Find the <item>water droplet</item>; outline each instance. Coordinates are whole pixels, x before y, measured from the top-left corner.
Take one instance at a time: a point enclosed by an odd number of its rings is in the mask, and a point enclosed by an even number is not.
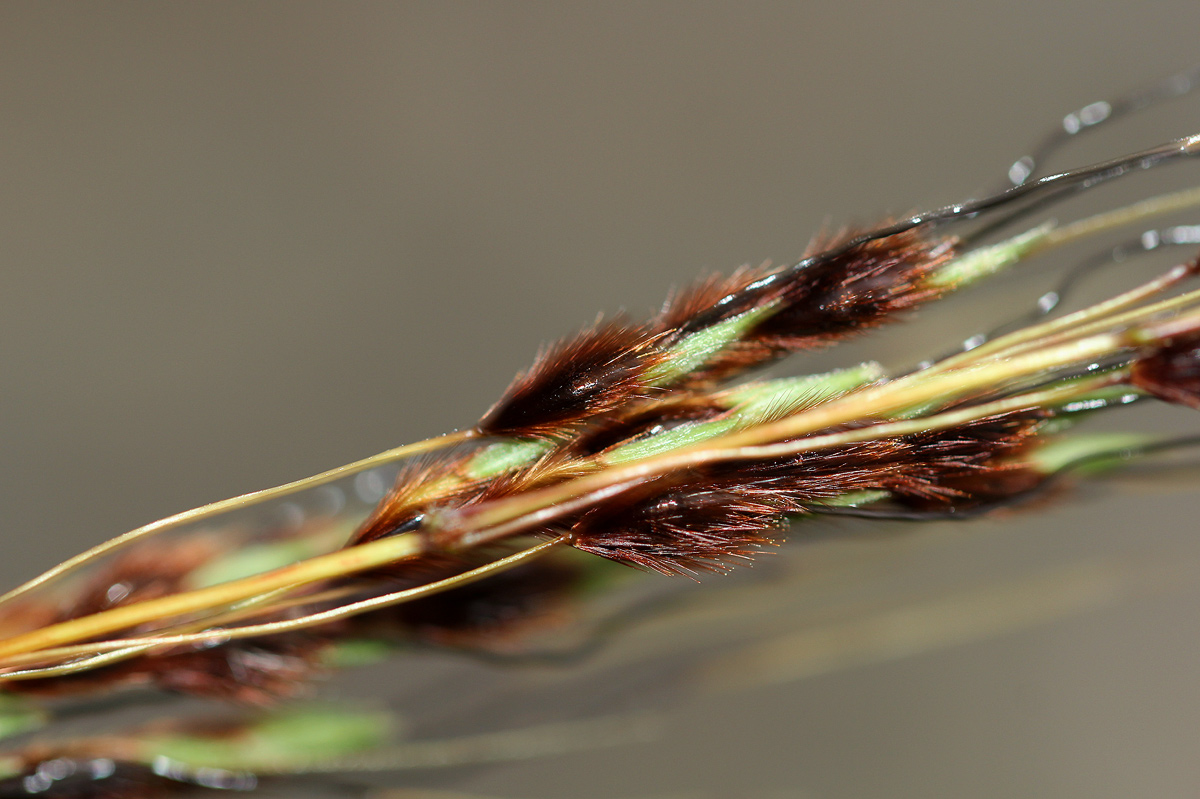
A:
[[[378,470],[370,470],[358,474],[354,480],[355,491],[360,500],[367,503],[374,504],[383,498],[387,490],[387,485]]]
[[[1009,181],[1015,185],[1022,185],[1030,176],[1033,172],[1035,164],[1031,156],[1024,156],[1010,166],[1008,173]]]
[[[964,351],[969,351],[979,347],[987,341],[987,336],[984,334],[977,334],[968,338],[963,342],[962,347]]]
[[[1200,225],[1182,225],[1172,227],[1164,231],[1165,237],[1170,243],[1177,244],[1191,244],[1200,243]]]
[[[128,583],[122,582],[118,582],[109,586],[105,593],[105,598],[110,605],[114,605],[125,599],[130,593],[131,587]]]
[[[1111,114],[1112,109],[1109,103],[1104,101],[1099,101],[1085,106],[1079,113],[1079,118],[1084,126],[1091,126],[1099,123],[1108,118]]]
[[[37,774],[42,775],[53,781],[61,780],[75,772],[76,766],[75,761],[65,758],[58,758],[45,761],[39,764],[36,770]]]
[[[276,525],[280,528],[286,530],[299,528],[305,521],[305,512],[296,502],[284,502],[275,508],[274,512]]]
[[[345,492],[339,486],[326,485],[318,488],[315,493],[317,507],[316,514],[333,516],[342,510],[346,502]]]
[[[39,773],[27,776],[22,781],[22,786],[26,792],[32,794],[41,793],[49,789],[54,782],[46,776]]]

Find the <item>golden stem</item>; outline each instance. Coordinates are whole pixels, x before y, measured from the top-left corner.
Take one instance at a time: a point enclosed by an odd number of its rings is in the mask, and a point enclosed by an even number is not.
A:
[[[352,463],[286,484],[245,494],[184,511],[140,527],[109,540],[63,562],[21,585],[0,596],[0,605],[17,598],[36,588],[62,576],[96,558],[116,550],[142,538],[174,528],[186,523],[199,521],[219,514],[292,494],[305,489],[317,487],[370,468],[463,442],[477,435],[476,430],[468,429],[391,449]]]
[[[187,614],[224,607],[271,591],[296,588],[312,583],[382,567],[421,554],[422,544],[416,535],[408,534],[379,540],[320,556],[238,580],[116,608],[55,624],[0,641],[0,661],[9,656],[31,652],[101,636],[123,629]]]
[[[130,650],[130,656],[155,647],[219,642],[296,631],[367,612],[377,610],[472,583],[544,555],[568,540],[563,536],[534,546],[452,577],[358,601],[320,612],[281,621],[207,630],[203,632],[171,635],[153,635],[42,649],[25,656],[15,656],[7,661],[16,664],[27,660],[59,659],[110,650]],[[74,663],[58,667],[24,670],[18,673],[0,674],[0,679],[28,679],[67,673]],[[270,611],[274,608],[257,608],[257,612]]]

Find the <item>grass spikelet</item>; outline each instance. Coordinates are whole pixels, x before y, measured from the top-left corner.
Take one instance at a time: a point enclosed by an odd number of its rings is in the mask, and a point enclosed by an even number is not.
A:
[[[779,535],[785,517],[778,503],[746,491],[735,491],[716,482],[709,484],[697,481],[684,486],[660,486],[652,483],[626,493],[618,500],[588,512],[571,526],[571,545],[580,550],[609,559],[667,574],[688,574],[728,570],[735,562],[747,560],[765,547],[780,544]]]
[[[486,435],[522,437],[567,437],[582,421],[601,415],[632,400],[648,397],[651,390],[644,377],[662,355],[655,346],[658,337],[647,328],[620,319],[597,323],[591,328],[551,346],[538,356],[532,368],[517,378],[479,423],[479,430]]]

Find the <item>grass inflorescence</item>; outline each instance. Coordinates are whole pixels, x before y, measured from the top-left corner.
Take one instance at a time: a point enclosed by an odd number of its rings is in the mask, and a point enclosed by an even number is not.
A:
[[[106,542],[0,598],[0,666],[9,732],[35,727],[42,716],[21,697],[72,695],[140,686],[263,707],[304,692],[312,677],[336,667],[348,641],[379,638],[471,647],[502,646],[519,632],[559,617],[567,600],[593,579],[589,564],[568,551],[674,576],[726,571],[779,544],[798,519],[847,512],[898,518],[952,518],[1020,504],[1078,466],[1158,450],[1171,443],[1132,434],[1089,434],[1076,429],[1081,416],[1142,399],[1200,407],[1200,289],[1187,287],[1200,269],[1196,256],[1119,295],[1067,315],[1033,319],[954,354],[895,374],[873,361],[802,377],[757,379],[752,372],[789,356],[858,337],[1056,247],[1158,215],[1200,205],[1196,189],[1163,196],[1067,224],[1042,220],[995,242],[997,234],[1052,202],[1124,175],[1200,155],[1200,134],[1085,168],[1037,178],[1034,158],[1018,162],[1014,185],[994,195],[884,224],[822,237],[796,265],[710,277],[673,294],[650,319],[605,318],[545,349],[474,426],[286,485],[180,514]],[[223,730],[155,730],[30,748],[8,758],[6,790],[68,796],[78,780],[110,781],[133,795],[156,795],[169,783],[252,789],[254,775],[299,769],[285,755],[306,749],[281,734],[289,724],[262,720]],[[169,530],[395,462],[403,462],[393,487],[353,530],[334,523],[245,540],[231,553],[227,537],[161,535]],[[319,722],[336,735],[317,746],[354,752],[376,748],[383,736],[376,718],[334,714]],[[270,758],[246,743],[263,741]]]

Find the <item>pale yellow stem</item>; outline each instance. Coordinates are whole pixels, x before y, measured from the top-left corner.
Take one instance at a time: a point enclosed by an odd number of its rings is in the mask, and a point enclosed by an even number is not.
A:
[[[7,662],[16,664],[29,660],[61,659],[109,650],[120,650],[122,654],[135,655],[155,647],[220,642],[296,631],[403,603],[472,583],[544,555],[567,542],[566,536],[547,541],[455,576],[347,604],[324,611],[281,621],[207,630],[203,632],[171,635],[150,635],[143,637],[120,639],[44,649],[26,655],[9,658]],[[58,667],[25,670],[0,675],[0,679],[29,679],[68,673],[76,663]],[[272,611],[274,607],[256,609],[257,612]]]
[[[923,370],[921,374],[928,375],[949,371],[985,358],[992,359],[1006,358],[1037,348],[1054,345],[1070,338],[1076,338],[1103,330],[1144,321],[1155,315],[1180,310],[1200,302],[1200,290],[1195,290],[1164,300],[1118,313],[1174,286],[1192,273],[1188,266],[1178,266],[1163,275],[1118,296],[1068,315],[1000,337],[979,347],[944,359]]]
[[[1119,371],[1092,378],[1077,380],[1061,386],[920,418],[879,424],[827,435],[811,437],[769,445],[757,445],[722,450],[722,460],[754,460],[779,458],[802,453],[852,444],[952,428],[998,415],[1031,408],[1051,407],[1108,386],[1120,383],[1125,374]]]
[[[0,679],[30,679],[57,676],[87,671],[138,656],[155,647],[138,643],[143,639],[126,639],[127,646],[87,657],[79,657],[105,648],[87,644],[59,647],[5,658],[5,668],[0,670]],[[218,626],[268,612],[278,612],[299,605],[333,600],[352,592],[353,588],[347,586],[315,593],[284,598],[290,591],[286,589],[269,592],[235,604],[225,611],[184,624],[173,625],[155,632],[156,636],[179,635],[213,629]],[[58,661],[65,657],[77,658],[68,663],[8,670],[19,665]],[[266,601],[272,601],[268,607],[262,607]]]
[[[0,661],[7,657],[102,636],[123,629],[188,614],[222,608],[278,589],[291,589],[333,578],[382,567],[421,554],[422,544],[417,535],[407,534],[378,540],[309,559],[271,571],[238,580],[116,608],[44,627],[0,642]]]
[[[1064,316],[1010,333],[987,342],[978,347],[946,358],[921,371],[925,375],[940,373],[987,358],[1006,357],[1034,346],[1040,347],[1052,341],[1060,341],[1064,335],[1079,336],[1090,330],[1099,329],[1149,315],[1175,309],[1200,300],[1200,291],[1194,291],[1127,312],[1132,315],[1115,316],[1117,312],[1137,305],[1175,286],[1192,273],[1188,266],[1177,266],[1155,279],[1109,299]]]
[[[168,530],[190,522],[196,522],[226,512],[286,496],[302,490],[318,487],[364,470],[463,442],[476,435],[473,428],[394,448],[355,462],[286,484],[237,496],[178,513],[135,529],[111,539],[57,565],[31,580],[0,596],[0,606],[80,567],[93,559],[114,551],[142,538]]]
[[[1039,239],[1028,251],[1029,256],[1051,248],[1067,245],[1099,233],[1111,230],[1153,217],[1188,209],[1200,204],[1200,186],[1151,198],[1120,208],[1098,214],[1055,228]]]

